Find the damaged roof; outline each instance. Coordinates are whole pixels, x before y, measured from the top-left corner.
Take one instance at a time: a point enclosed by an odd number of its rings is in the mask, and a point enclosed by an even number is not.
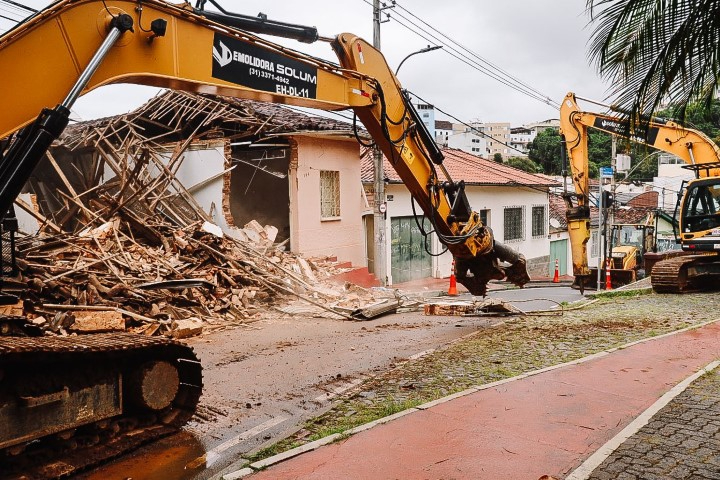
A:
[[[230,137],[234,139],[245,138],[260,138],[282,134],[295,134],[305,132],[318,132],[348,136],[353,135],[353,123],[309,114],[286,106],[209,94],[198,94],[181,91],[165,90],[138,108],[126,114],[73,124],[67,128],[59,143],[71,149],[77,146],[91,145],[103,137],[120,144],[129,133],[164,142],[170,142],[191,136],[198,138]],[[365,130],[359,129],[361,135],[366,136]]]
[[[532,174],[501,163],[485,159],[457,149],[449,148],[441,148],[445,158],[443,164],[455,181],[464,180],[466,184],[478,186],[515,186],[548,187],[560,186],[561,184],[545,176]],[[363,182],[372,182],[374,170],[372,156],[367,150],[362,156],[361,172]],[[399,177],[386,157],[384,161],[385,178],[391,183],[402,183]]]

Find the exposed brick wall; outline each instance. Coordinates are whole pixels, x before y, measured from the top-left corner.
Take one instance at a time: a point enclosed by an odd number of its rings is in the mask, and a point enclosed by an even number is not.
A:
[[[231,184],[231,178],[232,172],[229,171],[223,175],[222,200],[222,214],[228,226],[237,227],[232,216],[230,206]],[[226,170],[232,166],[232,148],[230,144],[231,143],[229,139],[224,139],[224,170]]]
[[[294,137],[288,137],[288,141],[290,148],[290,153],[289,170],[297,170],[299,165],[298,154],[298,144]]]

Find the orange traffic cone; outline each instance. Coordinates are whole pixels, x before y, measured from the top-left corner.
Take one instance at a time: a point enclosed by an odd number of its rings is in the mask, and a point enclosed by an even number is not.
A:
[[[457,286],[455,274],[455,261],[453,260],[452,264],[452,268],[450,278],[450,283],[448,293],[449,296],[457,296],[458,294],[457,290]]]
[[[555,262],[555,267],[554,276],[552,282],[555,283],[559,283],[559,259],[556,259]]]
[[[605,290],[612,290],[611,279],[611,274],[610,270],[611,266],[611,262],[609,258],[606,261],[605,285]]]

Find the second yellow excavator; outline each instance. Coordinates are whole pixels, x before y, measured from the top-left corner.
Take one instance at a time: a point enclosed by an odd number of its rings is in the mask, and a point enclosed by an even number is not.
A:
[[[580,288],[591,283],[586,244],[590,236],[590,203],[588,156],[588,128],[596,129],[673,154],[685,161],[685,168],[694,172],[696,178],[683,184],[677,211],[679,215],[677,238],[683,250],[695,254],[675,257],[657,262],[652,268],[651,279],[653,289],[658,292],[669,293],[680,293],[692,290],[709,289],[720,287],[720,149],[702,132],[681,126],[675,122],[653,119],[644,122],[637,128],[631,129],[628,122],[617,116],[607,114],[584,111],[579,107],[574,93],[567,93],[560,108],[560,132],[566,146],[575,193],[566,195],[568,227],[571,243],[575,284]]]

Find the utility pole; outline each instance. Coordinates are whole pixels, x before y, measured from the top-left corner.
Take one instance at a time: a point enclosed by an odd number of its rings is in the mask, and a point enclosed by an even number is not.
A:
[[[603,252],[605,244],[605,239],[603,231],[603,176],[600,175],[598,187],[598,250],[597,273],[597,291],[601,290],[602,283],[601,282],[601,271],[602,273],[604,259]]]
[[[610,190],[613,200],[615,199],[615,175],[617,164],[617,137],[614,135],[611,136],[611,162],[612,174],[610,182]],[[607,241],[607,257],[612,258],[613,237],[614,231],[612,227],[614,224],[614,205],[607,205],[608,211],[606,218],[606,222],[610,224],[609,233],[610,231]]]
[[[374,274],[380,281],[383,287],[387,285],[386,231],[385,224],[385,193],[383,155],[377,145],[373,148],[374,170],[374,190],[375,194],[374,217],[374,255],[373,260]],[[373,0],[373,45],[377,50],[381,50],[380,33],[381,15],[380,0]]]

